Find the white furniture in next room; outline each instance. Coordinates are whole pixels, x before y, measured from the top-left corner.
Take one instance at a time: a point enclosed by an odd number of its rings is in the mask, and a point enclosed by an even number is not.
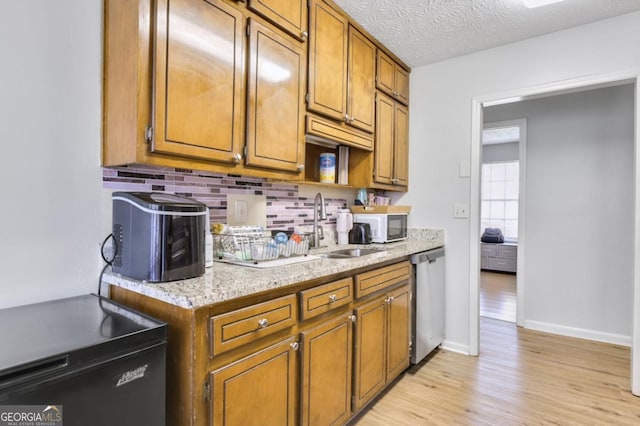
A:
[[[481,269],[486,270],[491,270],[516,273],[517,269],[517,244],[513,243],[483,243],[481,245]]]

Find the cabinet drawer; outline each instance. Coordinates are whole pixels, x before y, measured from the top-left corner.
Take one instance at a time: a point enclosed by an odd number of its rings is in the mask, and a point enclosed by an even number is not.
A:
[[[411,270],[411,266],[408,260],[392,265],[356,275],[355,288],[355,294],[357,298],[370,294],[403,281],[409,279]]]
[[[374,140],[372,135],[360,130],[355,129],[343,124],[311,115],[307,115],[306,128],[308,134],[331,140],[343,145],[346,145],[369,151],[373,151]]]
[[[497,246],[494,244],[481,244],[481,256],[497,256]]]
[[[498,245],[497,248],[497,257],[506,258],[517,258],[517,246],[513,245]]]
[[[290,295],[227,313],[215,316],[210,318],[210,335],[211,357],[255,340],[293,326],[297,320],[297,314],[296,295]]]
[[[301,292],[301,306],[300,315],[302,320],[307,320],[336,308],[350,303],[353,299],[352,282],[352,278],[347,278],[326,284],[307,290]]]
[[[517,269],[516,264],[516,259],[508,258],[496,258],[490,257],[488,260],[488,269],[503,271],[510,272],[516,272]]]

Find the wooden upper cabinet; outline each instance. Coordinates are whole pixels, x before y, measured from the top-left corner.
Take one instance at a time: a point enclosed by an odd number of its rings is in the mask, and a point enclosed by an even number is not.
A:
[[[407,106],[409,102],[409,73],[398,65],[396,65],[395,70],[395,80],[396,94],[395,98],[402,103]]]
[[[307,17],[307,0],[248,0],[248,8],[269,20],[302,42],[308,38]]]
[[[378,94],[376,101],[376,112],[377,116],[375,137],[376,137],[374,179],[376,183],[391,184],[394,177],[394,142],[395,136],[394,119],[395,101],[384,95]]]
[[[409,177],[408,170],[409,146],[409,112],[407,107],[396,103],[394,111],[394,128],[395,134],[394,157],[394,181],[391,182],[396,185],[408,186]]]
[[[392,59],[382,51],[377,49],[377,68],[376,87],[403,104],[408,105],[409,99],[409,73]]]
[[[348,124],[363,130],[370,132],[374,132],[375,120],[375,68],[376,46],[357,30],[350,25],[349,33],[348,76],[348,99],[347,106]]]
[[[243,16],[241,12],[219,0],[157,0],[156,25],[154,107],[154,132],[151,149],[156,152],[229,163],[239,162],[243,136],[244,87]]]
[[[304,101],[306,81],[305,51],[300,44],[282,35],[253,19],[249,19],[249,45],[247,125],[247,140],[246,165],[295,172],[302,172],[305,157],[304,124]]]
[[[395,90],[395,62],[388,56],[378,49],[377,54],[377,68],[376,87],[392,97]]]
[[[345,119],[346,112],[347,86],[348,21],[345,17],[325,3],[319,0],[312,0],[310,6],[309,70],[309,97],[307,105],[307,109],[341,121]]]
[[[379,92],[376,101],[376,143],[374,173],[373,181],[382,184],[408,187],[408,108]]]

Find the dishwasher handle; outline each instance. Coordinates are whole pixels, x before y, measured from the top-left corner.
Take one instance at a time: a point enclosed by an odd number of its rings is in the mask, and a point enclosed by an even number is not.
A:
[[[411,256],[411,263],[414,264],[427,263],[432,263],[436,262],[439,258],[444,257],[445,253],[444,247],[434,249],[423,252],[417,253]]]

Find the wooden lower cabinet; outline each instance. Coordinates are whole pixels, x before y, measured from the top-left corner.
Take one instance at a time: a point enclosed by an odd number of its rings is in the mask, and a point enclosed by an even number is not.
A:
[[[365,405],[409,365],[410,301],[410,286],[406,284],[356,308],[355,312],[356,318],[355,350],[354,355],[354,389],[353,410],[357,411]]]
[[[243,426],[254,425],[296,425],[295,414],[297,357],[297,341],[292,337],[274,345],[210,373],[211,398],[210,413],[210,425],[239,425]]]
[[[349,418],[351,414],[352,354],[352,315],[342,315],[301,333],[302,374],[301,391],[301,425],[335,425],[344,424]]]
[[[410,362],[410,350],[409,346],[410,338],[410,287],[406,285],[390,292],[389,291],[387,307],[387,330],[386,371],[387,381],[393,379],[408,367]]]
[[[111,287],[111,297],[116,301],[167,322],[169,326],[167,353],[167,425],[175,426],[234,425],[342,425],[349,421],[409,365],[410,263],[405,259],[399,262],[329,277],[313,283],[305,282],[285,290],[276,290],[271,294],[260,294],[245,300],[232,300],[223,304],[204,306],[193,309],[183,308],[119,287]]]

